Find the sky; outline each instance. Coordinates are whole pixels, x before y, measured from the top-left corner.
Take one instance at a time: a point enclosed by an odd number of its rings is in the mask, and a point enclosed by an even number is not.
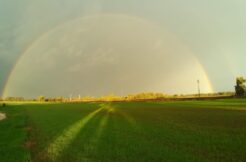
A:
[[[99,96],[109,94],[123,95],[140,92],[160,92],[173,94],[178,93],[197,93],[197,80],[200,79],[202,92],[234,91],[235,77],[240,76],[246,76],[245,68],[246,52],[246,29],[246,2],[242,0],[187,0],[183,1],[177,0],[126,0],[122,1],[110,0],[16,0],[0,0],[0,91],[3,97],[14,96],[34,97],[39,95],[52,96],[86,95]]]

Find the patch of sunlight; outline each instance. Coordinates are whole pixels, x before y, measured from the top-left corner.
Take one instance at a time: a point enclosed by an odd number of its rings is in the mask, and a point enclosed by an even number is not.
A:
[[[11,106],[12,105],[18,105],[16,106],[21,105],[45,105],[56,104],[58,103],[47,102],[43,102],[29,101],[7,101],[5,102],[0,102],[0,104],[4,103]]]
[[[106,110],[107,110],[108,113],[117,113],[123,117],[131,126],[133,129],[138,130],[139,130],[139,128],[138,124],[137,124],[135,119],[129,115],[123,112],[118,109],[114,109],[116,108],[114,107],[110,104],[104,104],[106,103],[102,104],[101,103],[100,107]]]
[[[1,113],[0,111],[0,121],[6,119],[6,114],[5,113]]]
[[[91,151],[95,151],[96,148],[99,140],[100,139],[103,132],[108,122],[109,115],[107,111],[107,114],[100,120],[97,131],[96,131],[94,136],[92,137],[90,141],[90,145],[85,149],[90,150],[87,152]]]
[[[67,148],[76,137],[78,134],[84,127],[96,114],[100,112],[103,108],[100,108],[95,111],[91,113],[84,118],[77,122],[67,129],[58,137],[46,148],[47,153],[49,157],[52,161],[56,161],[58,157],[59,157],[63,150]]]
[[[107,125],[109,116],[107,112],[107,115],[102,118],[99,124],[99,126],[98,130],[96,134],[96,140],[97,142],[99,138],[100,138],[105,127]]]
[[[110,113],[112,113],[116,110],[115,109],[111,104],[100,104],[100,107],[106,110]]]
[[[117,113],[118,113],[130,124],[133,129],[138,130],[139,130],[139,127],[135,119],[129,115],[121,111],[117,111]]]

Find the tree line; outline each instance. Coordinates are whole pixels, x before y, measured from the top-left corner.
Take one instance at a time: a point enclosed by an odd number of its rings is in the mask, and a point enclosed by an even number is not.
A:
[[[199,94],[201,95],[195,94],[191,94],[187,95],[183,94],[168,95],[166,94],[160,93],[144,92],[146,93],[129,94],[131,95],[123,96],[119,96],[112,94],[100,97],[87,96],[81,97],[80,96],[76,97],[50,97],[40,96],[34,99],[26,99],[26,100],[22,97],[9,97],[3,100],[6,101],[10,101],[21,102],[25,101],[32,102],[100,102],[107,101],[105,102],[122,101],[135,101],[156,100],[166,100],[187,99],[208,98],[219,97],[230,97],[235,96],[235,92],[227,92],[209,93]]]
[[[34,99],[26,99],[22,97],[8,97],[4,99],[0,99],[0,101],[14,101],[21,102],[25,101],[42,102],[90,102],[111,101],[131,101],[152,100],[158,100],[179,99],[190,99],[194,98],[194,99],[198,98],[227,97],[231,97],[235,96],[240,97],[246,97],[246,85],[245,87],[246,80],[242,77],[237,77],[236,79],[235,92],[223,92],[213,93],[193,94],[181,94],[169,95],[162,93],[158,93],[146,92],[142,93],[132,94],[125,96],[119,96],[112,94],[100,97],[87,96],[83,97],[77,96],[79,97],[70,97],[68,98],[60,96],[61,97],[50,97],[40,96]]]

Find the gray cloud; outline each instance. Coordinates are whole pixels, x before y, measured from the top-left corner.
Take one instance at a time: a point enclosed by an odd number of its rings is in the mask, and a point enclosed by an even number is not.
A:
[[[246,25],[245,12],[246,2],[241,0],[212,1],[192,0],[181,1],[177,0],[157,0],[153,1],[143,0],[122,1],[108,0],[62,0],[58,1],[54,0],[44,0],[40,1],[24,0],[15,0],[11,1],[3,0],[0,3],[0,91],[2,91],[5,81],[16,61],[22,53],[42,36],[53,28],[71,20],[86,16],[104,13],[109,13],[127,15],[131,15],[135,17],[139,17],[159,26],[164,31],[168,31],[174,34],[179,41],[186,45],[199,60],[206,70],[215,89],[219,91],[229,90],[233,90],[234,77],[238,75],[246,75],[244,62],[246,49],[244,44],[246,37],[246,31],[244,30]],[[106,65],[119,64],[127,58],[122,58],[122,53],[127,52],[131,55],[127,65],[133,64],[136,59],[140,55],[136,54],[143,44],[138,44],[129,38],[124,38],[124,34],[118,37],[129,43],[134,44],[134,48],[130,49],[126,45],[118,48],[127,50],[117,50],[100,39],[109,39],[106,35],[110,35],[111,31],[104,33],[99,30],[107,20],[101,20],[100,27],[93,26],[98,24],[91,23],[92,26],[83,26],[80,30],[82,34],[71,32],[71,35],[67,34],[65,38],[54,36],[54,42],[45,46],[45,48],[35,52],[42,52],[37,62],[46,62],[42,72],[57,66],[57,68],[72,70],[74,72],[83,67],[90,67],[75,61],[86,58],[92,67],[93,63],[99,67],[90,70],[95,73],[101,73],[97,76],[103,77],[103,73],[107,75],[127,81],[127,77],[135,74],[120,74],[126,77],[118,77],[117,72],[108,74]],[[169,69],[174,74],[165,80],[171,80],[179,75],[185,77],[186,72],[183,67],[189,61],[185,60],[182,64],[185,54],[180,54],[180,59],[177,64],[177,68]],[[158,53],[158,49],[165,46],[161,40],[150,40],[146,43],[154,50],[148,52]],[[158,72],[158,66],[150,61],[145,61],[147,67],[154,66],[157,72],[148,77],[154,77],[160,73],[166,73],[168,77],[170,72],[163,70]],[[63,51],[64,58],[59,60],[49,59],[50,55],[54,56],[59,55],[61,48]],[[93,37],[88,37],[89,30],[95,31],[96,27],[99,35],[95,41]],[[122,29],[116,24],[112,29],[127,30],[126,26],[120,22]],[[136,38],[140,41],[153,31],[145,31],[144,36],[140,35]],[[151,88],[146,88],[147,82],[141,86],[136,90],[151,90]],[[88,38],[81,43],[77,43],[81,38],[76,38],[76,34],[82,37]],[[102,88],[96,87],[98,94],[106,91]],[[59,78],[58,74],[47,74],[47,77],[55,77]],[[168,57],[166,62],[167,66],[173,60]],[[65,55],[80,59],[76,60],[65,57]],[[42,87],[36,87],[38,93],[42,91]],[[160,86],[161,88],[153,88],[153,90],[166,90]],[[145,56],[145,60],[151,60],[152,57]],[[115,85],[112,91],[117,91],[117,85]],[[67,61],[73,62],[73,64],[66,65]],[[146,29],[143,27],[138,27],[140,31]],[[188,89],[184,92],[192,92],[192,89]],[[56,91],[60,93],[66,93],[61,90]],[[180,51],[176,51],[175,55],[178,55]],[[34,93],[29,90],[30,96]],[[56,41],[61,41],[59,46]],[[101,82],[106,82],[104,77]],[[149,39],[154,35],[148,35]],[[170,49],[176,49],[175,45]],[[165,83],[167,87],[172,85]],[[129,87],[135,87],[132,83]],[[48,95],[54,95],[51,91]],[[105,42],[112,42],[112,40],[108,40]],[[187,83],[191,86],[194,83]],[[89,92],[93,92],[93,87]],[[98,57],[92,57],[93,54]],[[173,92],[179,92],[178,89]],[[92,82],[88,81],[87,85]],[[143,53],[147,51],[139,51]],[[134,68],[142,68],[137,66]],[[75,82],[74,85],[79,84]]]

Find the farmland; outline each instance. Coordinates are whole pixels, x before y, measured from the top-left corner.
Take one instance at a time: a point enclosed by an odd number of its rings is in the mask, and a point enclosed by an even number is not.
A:
[[[6,113],[7,118],[0,122],[0,161],[6,162],[47,161],[69,161],[73,162],[80,161],[159,161],[224,161],[233,161],[237,162],[242,161],[246,161],[246,99],[229,99],[227,100],[201,101],[180,101],[158,102],[130,102],[100,103],[77,103],[35,104],[9,104],[5,107],[0,107],[0,112]]]

